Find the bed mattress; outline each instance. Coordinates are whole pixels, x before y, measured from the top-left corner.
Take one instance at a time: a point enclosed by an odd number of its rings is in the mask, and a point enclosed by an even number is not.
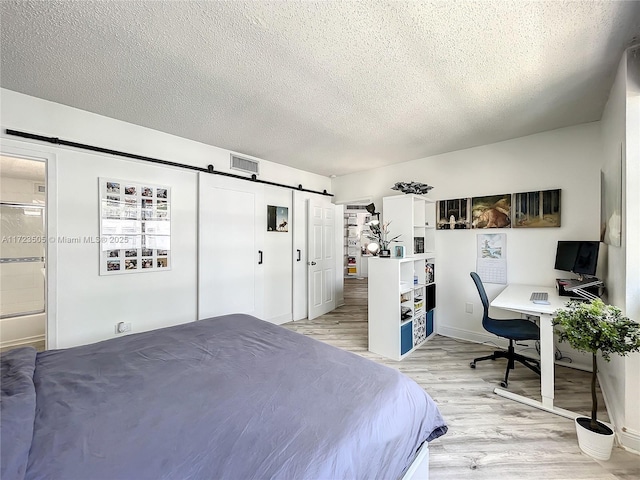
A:
[[[248,315],[233,314],[74,348],[37,353],[31,349],[18,349],[3,356],[2,441],[2,478],[49,479],[345,479],[400,478],[423,443],[444,434],[448,430],[433,400],[417,383],[395,370]]]

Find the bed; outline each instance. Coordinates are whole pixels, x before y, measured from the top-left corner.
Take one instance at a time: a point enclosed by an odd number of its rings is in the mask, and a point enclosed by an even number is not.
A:
[[[393,369],[247,315],[234,314],[128,336],[79,347],[37,353],[32,347],[13,350],[2,355],[1,449],[0,474],[3,480],[24,479],[290,479],[396,479],[405,478],[426,461],[428,442],[446,433],[447,427],[434,401],[412,380]]]

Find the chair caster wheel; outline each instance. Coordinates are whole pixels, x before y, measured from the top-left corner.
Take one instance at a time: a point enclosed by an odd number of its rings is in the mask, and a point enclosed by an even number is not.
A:
[[[500,385],[502,388],[506,388],[508,387],[508,383],[504,381],[502,381],[501,380]]]
[[[470,368],[474,369],[476,368],[476,364],[474,362],[470,362]]]

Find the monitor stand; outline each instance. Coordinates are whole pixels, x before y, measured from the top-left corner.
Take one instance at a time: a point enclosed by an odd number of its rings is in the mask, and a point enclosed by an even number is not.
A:
[[[603,292],[604,286],[603,282],[595,277],[581,277],[578,279],[556,279],[556,287],[560,296],[565,296],[573,298],[586,299],[590,300],[601,296]]]

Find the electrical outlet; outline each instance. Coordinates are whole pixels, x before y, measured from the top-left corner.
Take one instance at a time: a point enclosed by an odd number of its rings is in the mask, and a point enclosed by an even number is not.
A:
[[[472,314],[473,312],[473,304],[469,302],[468,301],[465,305],[465,312],[469,314]]]
[[[132,331],[131,330],[131,323],[120,322],[116,324],[115,329],[115,334],[119,334]]]

